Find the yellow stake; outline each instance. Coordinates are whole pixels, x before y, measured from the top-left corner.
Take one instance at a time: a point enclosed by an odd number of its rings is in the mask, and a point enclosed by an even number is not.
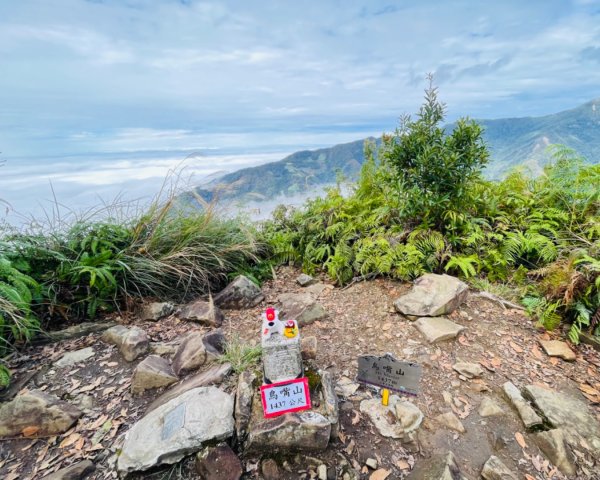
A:
[[[388,406],[389,400],[389,393],[390,393],[388,389],[383,389],[382,392],[382,405],[384,406]]]

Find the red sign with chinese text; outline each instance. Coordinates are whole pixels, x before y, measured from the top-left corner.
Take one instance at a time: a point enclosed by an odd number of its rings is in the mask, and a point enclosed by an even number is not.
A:
[[[260,388],[262,404],[265,418],[270,418],[278,416],[282,414],[311,409],[311,405],[308,378],[304,377],[298,379],[271,384],[263,385]]]

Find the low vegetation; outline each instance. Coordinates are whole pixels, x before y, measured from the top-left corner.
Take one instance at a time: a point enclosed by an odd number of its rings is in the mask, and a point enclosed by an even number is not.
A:
[[[294,262],[310,273],[323,270],[341,286],[355,279],[383,275],[409,281],[426,272],[448,273],[460,276],[479,286],[490,286],[521,301],[546,329],[556,329],[564,318],[570,325],[568,337],[577,344],[583,329],[600,335],[600,165],[585,164],[572,150],[556,146],[552,151],[553,162],[546,167],[542,175],[531,177],[523,170],[515,170],[502,181],[485,181],[481,172],[489,157],[480,126],[467,119],[460,119],[451,133],[441,128],[445,106],[437,99],[437,91],[431,84],[426,91],[425,102],[416,118],[404,117],[400,126],[392,135],[384,135],[381,148],[366,144],[366,159],[358,181],[345,196],[340,187],[329,189],[325,196],[311,200],[301,209],[278,208],[272,220],[265,224],[263,232],[271,246],[273,258],[278,262]]]

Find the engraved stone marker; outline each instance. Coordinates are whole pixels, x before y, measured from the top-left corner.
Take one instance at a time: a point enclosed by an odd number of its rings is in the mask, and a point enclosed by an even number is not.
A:
[[[291,380],[302,377],[303,373],[303,369],[300,344],[300,335],[296,320],[279,321],[277,310],[270,308],[263,314],[262,339],[262,350],[264,381],[265,384],[277,383]]]
[[[410,395],[417,395],[419,390],[419,384],[422,373],[422,366],[418,364],[414,363],[396,360],[391,354],[388,353],[383,356],[367,355],[362,355],[358,357],[358,368],[357,381],[361,383],[365,383],[402,393]]]
[[[185,420],[185,416],[186,406],[184,402],[169,412],[165,414],[161,438],[163,441],[168,439],[177,431],[183,427]]]

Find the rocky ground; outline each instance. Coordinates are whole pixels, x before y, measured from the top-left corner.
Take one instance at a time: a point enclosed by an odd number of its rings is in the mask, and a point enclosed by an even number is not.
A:
[[[600,354],[589,346],[570,347],[556,335],[540,331],[519,308],[473,291],[460,293],[455,310],[435,320],[412,313],[409,306],[393,303],[415,287],[390,280],[361,281],[341,290],[323,282],[302,287],[295,281],[300,272],[284,267],[250,302],[234,305],[242,309],[223,309],[224,317],[205,303],[175,311],[164,305],[140,314],[112,318],[121,326],[27,349],[9,359],[14,375],[13,387],[0,396],[0,475],[1,479],[74,478],[117,478],[119,472],[174,455],[161,447],[164,424],[144,430],[144,422],[169,404],[167,417],[160,417],[163,423],[179,425],[177,402],[186,397],[189,405],[200,405],[215,421],[201,431],[211,431],[207,443],[229,442],[212,450],[205,449],[201,460],[196,460],[197,446],[184,446],[181,461],[129,475],[139,479],[236,478],[236,468],[244,478],[321,479],[482,478],[525,479],[600,478]],[[299,320],[308,368],[331,373],[339,407],[339,424],[325,450],[294,452],[269,446],[252,452],[245,450],[241,431],[257,428],[254,424],[239,426],[243,414],[233,405],[233,396],[243,388],[237,374],[219,360],[222,340],[217,325],[229,342],[258,344],[262,311],[273,304]],[[419,396],[405,400],[393,397],[389,409],[379,405],[379,391],[356,383],[357,355],[389,353],[424,366]],[[156,458],[136,457],[134,440],[152,443],[159,451]],[[330,433],[326,394],[314,397],[315,408],[328,419],[325,426]],[[225,306],[235,299],[215,297],[215,304]],[[185,422],[193,420],[196,410],[189,408]],[[80,471],[66,475],[64,469],[71,466]],[[438,288],[425,282],[418,289]],[[144,319],[166,315],[158,321]]]

